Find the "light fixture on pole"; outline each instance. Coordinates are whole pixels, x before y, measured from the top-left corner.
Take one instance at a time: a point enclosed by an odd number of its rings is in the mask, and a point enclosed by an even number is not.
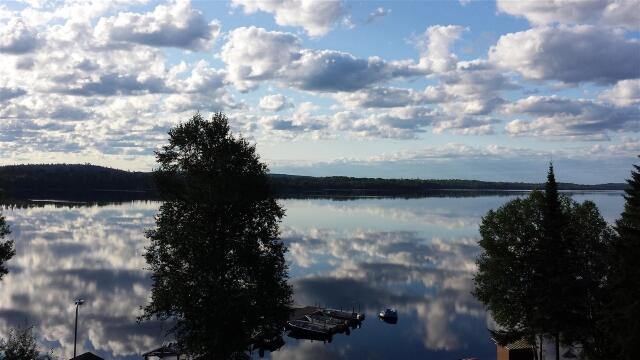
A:
[[[75,322],[74,341],[74,346],[73,359],[77,358],[76,357],[76,348],[77,332],[78,314],[78,310],[79,306],[84,304],[85,300],[83,299],[76,299],[74,302],[75,306],[76,304]]]

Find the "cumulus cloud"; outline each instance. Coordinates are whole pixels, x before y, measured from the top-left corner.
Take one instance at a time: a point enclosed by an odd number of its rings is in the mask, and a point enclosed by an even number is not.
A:
[[[436,123],[434,127],[433,132],[437,134],[443,133],[444,131],[449,130],[454,134],[465,135],[489,135],[494,133],[493,125],[501,122],[499,119],[491,117],[466,117],[459,117],[453,119],[441,120]]]
[[[261,98],[259,102],[259,106],[262,110],[273,111],[280,111],[288,107],[292,107],[292,103],[282,94],[275,94],[271,95],[268,95]]]
[[[516,71],[526,78],[536,80],[555,80],[571,84],[583,82],[614,83],[620,80],[636,78],[640,77],[640,40],[626,38],[622,31],[586,26],[577,26],[541,27],[501,36],[496,45],[490,48],[489,59],[503,69]]]
[[[298,132],[314,132],[326,129],[329,125],[327,117],[318,115],[314,113],[319,108],[311,102],[305,102],[300,104],[292,115],[287,117],[279,116],[266,116],[261,118],[260,121],[261,125],[268,131],[280,132],[280,135],[289,136],[293,133]]]
[[[350,107],[377,108],[398,107],[412,105],[416,105],[422,102],[426,98],[423,94],[415,90],[411,89],[391,87],[374,87],[353,92],[342,92],[335,95],[335,98],[342,103]]]
[[[241,6],[245,13],[253,13],[261,11],[273,14],[277,24],[283,26],[289,26],[302,27],[311,36],[321,36],[327,34],[338,23],[346,17],[346,9],[340,0],[325,0],[321,1],[307,0],[272,0],[264,1],[242,0],[232,0],[233,6]]]
[[[334,114],[332,124],[335,130],[346,131],[353,133],[359,137],[380,138],[415,139],[419,133],[425,132],[427,127],[433,124],[438,115],[436,112],[431,109],[422,107],[402,107],[391,109],[385,112],[376,112],[365,115],[359,113],[346,111]]]
[[[507,133],[511,135],[581,137],[595,140],[608,139],[607,131],[640,131],[640,110],[636,107],[620,107],[610,104],[581,99],[576,100],[554,96],[531,96],[504,107],[507,114],[525,114],[535,117],[532,121],[517,119],[508,123],[505,129]]]
[[[602,92],[599,97],[602,100],[607,101],[620,106],[640,105],[640,79],[633,79],[631,80],[624,80],[620,81],[613,87]]]
[[[96,25],[95,32],[96,36],[104,41],[115,42],[127,42],[160,47],[174,47],[195,50],[205,50],[210,48],[220,32],[220,24],[216,21],[207,22],[203,14],[199,11],[192,8],[189,0],[176,0],[166,5],[158,5],[152,12],[142,13],[122,12],[113,17],[101,18]]]
[[[115,73],[108,73],[97,76],[95,79],[80,82],[77,86],[72,86],[65,89],[62,92],[73,95],[88,96],[92,96],[99,95],[103,96],[122,95],[134,95],[144,93],[157,93],[170,92],[163,79],[152,76],[126,75]]]
[[[33,51],[38,45],[38,38],[37,31],[29,26],[20,18],[12,18],[4,25],[0,25],[0,53],[19,54],[24,54]]]
[[[221,58],[227,65],[230,80],[241,90],[247,90],[257,87],[261,81],[274,80],[285,86],[292,86],[302,90],[319,91],[353,91],[396,78],[418,75],[425,72],[416,68],[416,64],[405,61],[388,62],[378,57],[370,57],[366,59],[357,58],[348,53],[331,50],[315,50],[303,48],[298,37],[289,33],[270,31],[255,27],[241,27],[231,31],[221,51]]]
[[[459,63],[455,71],[450,72],[441,76],[441,85],[430,90],[433,98],[444,98],[443,108],[446,113],[452,115],[458,114],[465,115],[488,115],[504,102],[501,96],[501,91],[518,89],[519,87],[490,63],[483,60],[472,61]],[[438,92],[443,93],[438,96]]]
[[[1,87],[0,85],[0,102],[1,102],[14,98],[21,96],[25,94],[26,94],[26,90],[16,87]]]
[[[497,0],[497,10],[508,14],[525,18],[532,23],[538,25],[544,25],[556,23],[565,24],[595,24],[618,27],[624,27],[631,30],[636,30],[640,28],[640,2],[633,0],[565,0],[559,1],[553,0],[519,1],[503,0]]]
[[[452,25],[442,26],[442,24],[428,27],[418,45],[422,48],[423,54],[420,59],[420,66],[431,70],[436,73],[446,72],[455,68],[457,61],[457,56],[450,51],[451,44],[459,38],[466,29],[462,26]]]

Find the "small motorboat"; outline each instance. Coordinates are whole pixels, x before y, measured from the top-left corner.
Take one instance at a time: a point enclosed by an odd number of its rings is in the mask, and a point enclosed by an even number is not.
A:
[[[397,314],[397,310],[388,308],[379,313],[379,317],[384,320],[387,321],[393,322],[397,322],[398,317]]]

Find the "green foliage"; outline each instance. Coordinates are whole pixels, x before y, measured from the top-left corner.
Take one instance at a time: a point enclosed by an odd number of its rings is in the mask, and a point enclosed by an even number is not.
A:
[[[287,269],[284,259],[286,249],[280,239],[278,226],[284,212],[274,199],[269,188],[266,165],[260,162],[254,148],[244,139],[234,137],[230,132],[227,117],[218,113],[209,122],[197,114],[187,122],[178,125],[169,132],[169,143],[156,153],[160,166],[154,173],[156,183],[164,202],[156,218],[156,228],[146,233],[151,242],[145,255],[153,280],[151,301],[144,309],[143,319],[154,317],[176,320],[176,324],[171,331],[180,343],[194,358],[209,359],[242,357],[253,336],[279,331],[287,318],[291,299],[291,289],[287,282]]]
[[[603,306],[603,288],[606,278],[607,263],[604,256],[613,236],[612,231],[593,203],[589,201],[580,204],[558,193],[552,167],[550,167],[545,193],[534,191],[528,197],[511,201],[494,211],[490,211],[482,220],[480,227],[482,253],[478,259],[478,271],[475,277],[475,296],[486,305],[496,321],[504,330],[502,335],[518,334],[532,341],[539,334],[550,337],[561,335],[565,343],[593,343],[598,332],[596,315]]]
[[[3,240],[10,232],[9,226],[5,223],[7,222],[0,212],[0,281],[2,277],[8,273],[8,270],[5,263],[15,255],[15,251],[13,241],[9,240],[3,241]]]
[[[39,358],[39,353],[35,336],[33,333],[33,327],[26,327],[22,329],[10,329],[8,339],[0,341],[0,348],[3,354],[0,354],[0,360],[35,360]]]
[[[640,257],[640,166],[635,165],[628,182],[629,186],[626,192],[624,209],[621,218],[617,220],[615,228],[618,235],[612,246],[610,259],[611,267],[607,289],[611,299],[602,316],[602,324],[613,349],[618,352],[618,359],[637,359],[637,346],[640,342],[640,268],[638,264]]]

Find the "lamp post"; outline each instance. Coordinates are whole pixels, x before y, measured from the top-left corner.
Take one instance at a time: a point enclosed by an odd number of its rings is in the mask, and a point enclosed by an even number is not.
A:
[[[73,302],[76,306],[75,317],[75,322],[74,341],[74,348],[73,359],[77,358],[76,357],[76,348],[77,332],[78,312],[78,310],[79,306],[84,304],[85,300],[81,299],[77,299]]]

